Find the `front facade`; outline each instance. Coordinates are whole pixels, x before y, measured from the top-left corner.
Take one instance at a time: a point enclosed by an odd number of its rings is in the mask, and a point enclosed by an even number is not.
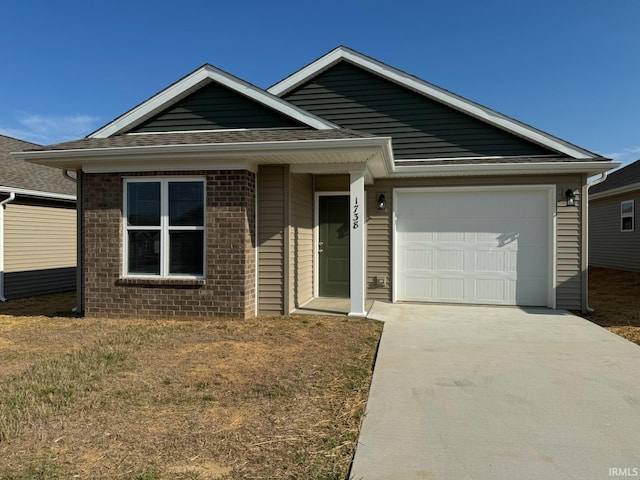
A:
[[[265,91],[207,65],[82,140],[22,154],[22,158],[48,165],[77,170],[81,195],[82,307],[87,315],[240,317],[287,314],[318,297],[350,297],[352,316],[365,314],[365,300],[514,305],[584,310],[587,306],[585,249],[587,177],[610,169],[612,163],[603,158],[341,46]]]
[[[589,217],[590,224],[589,239],[589,264],[593,266],[633,271],[640,271],[640,228],[638,224],[640,217],[638,210],[640,206],[640,160],[614,172],[603,182],[590,188]]]

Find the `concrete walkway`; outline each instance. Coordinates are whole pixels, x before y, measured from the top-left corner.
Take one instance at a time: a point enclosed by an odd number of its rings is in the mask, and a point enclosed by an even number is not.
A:
[[[640,476],[640,347],[567,312],[538,309],[525,310],[509,307],[491,307],[384,304],[376,301],[368,316],[385,322],[365,417],[351,472],[353,480],[476,479],[554,479],[609,479],[624,476]]]

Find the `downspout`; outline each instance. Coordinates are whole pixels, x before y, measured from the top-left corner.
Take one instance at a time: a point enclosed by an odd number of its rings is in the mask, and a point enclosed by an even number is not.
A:
[[[588,209],[589,205],[588,198],[588,189],[603,182],[607,179],[608,173],[607,171],[601,173],[599,178],[590,183],[586,183],[585,188],[583,188],[582,208],[583,216],[583,257],[587,267],[583,271],[583,290],[585,302],[584,302],[586,313],[593,313],[594,309],[589,306],[589,299],[588,294],[589,290],[588,277],[588,269],[589,263],[588,259],[589,251],[588,228],[589,214]]]
[[[8,198],[0,202],[0,302],[6,302],[7,300],[5,296],[4,267],[4,210],[6,205],[14,200],[16,196],[15,192],[10,192]]]
[[[63,172],[63,176],[68,179],[75,183],[77,183],[77,177],[74,177],[69,174],[69,170],[68,169],[64,169]]]
[[[78,175],[76,170],[76,177],[71,176],[68,169],[63,169],[63,176],[76,184],[76,306],[72,308],[73,313],[77,313],[82,311],[82,256],[81,252],[82,244],[81,227],[81,182],[78,181]]]

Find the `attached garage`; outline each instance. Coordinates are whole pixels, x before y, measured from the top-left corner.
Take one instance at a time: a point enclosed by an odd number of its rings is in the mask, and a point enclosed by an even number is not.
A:
[[[415,188],[394,190],[394,301],[405,301],[510,305],[555,307],[554,293],[555,221],[554,187],[549,185],[529,186],[514,187]]]

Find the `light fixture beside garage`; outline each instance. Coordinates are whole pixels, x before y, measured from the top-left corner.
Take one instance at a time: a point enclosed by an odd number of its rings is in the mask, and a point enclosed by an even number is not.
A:
[[[565,192],[566,202],[566,206],[575,206],[575,198],[576,196],[572,189],[567,189]]]
[[[386,208],[386,198],[384,194],[382,192],[380,195],[379,193],[377,200],[378,210],[384,211]]]

